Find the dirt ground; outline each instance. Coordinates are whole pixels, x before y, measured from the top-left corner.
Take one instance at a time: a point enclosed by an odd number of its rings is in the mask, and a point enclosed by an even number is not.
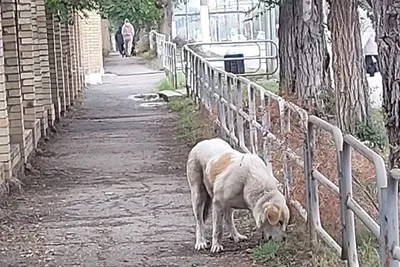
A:
[[[32,164],[37,171],[28,173],[24,181],[24,191],[14,193],[3,202],[0,211],[0,267],[73,266],[105,266],[109,267],[128,266],[179,266],[183,267],[206,266],[254,266],[248,251],[255,245],[258,239],[248,227],[243,232],[250,236],[250,241],[237,245],[224,238],[226,252],[214,256],[208,251],[200,252],[194,251],[194,221],[191,207],[189,190],[185,175],[185,161],[189,149],[182,143],[177,134],[177,117],[164,106],[152,107],[141,107],[140,103],[128,98],[132,94],[152,92],[157,82],[164,77],[163,73],[148,69],[139,58],[121,58],[114,55],[107,60],[104,84],[91,87],[85,91],[83,102],[75,107],[69,118],[63,120],[58,134],[43,146]]]

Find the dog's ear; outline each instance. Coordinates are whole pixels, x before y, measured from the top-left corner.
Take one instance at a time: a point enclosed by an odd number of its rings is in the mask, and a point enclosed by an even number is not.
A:
[[[277,224],[279,222],[281,215],[281,211],[280,207],[274,204],[273,204],[266,206],[265,211],[266,219],[268,220],[269,224],[273,226]]]

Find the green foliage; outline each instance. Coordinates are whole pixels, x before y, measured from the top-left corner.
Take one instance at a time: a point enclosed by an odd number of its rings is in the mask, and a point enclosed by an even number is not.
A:
[[[141,28],[145,26],[152,26],[158,23],[161,18],[161,10],[156,7],[155,0],[121,0],[117,1],[111,0],[46,0],[46,8],[58,16],[63,21],[73,22],[71,14],[81,11],[88,10],[98,10],[104,19],[105,18],[110,20],[112,24],[117,25],[122,25],[122,24],[126,18],[130,20],[133,25],[138,28]]]
[[[100,0],[101,2],[100,10],[102,15],[107,18],[115,25],[122,25],[125,19],[129,19],[132,24],[138,29],[144,27],[151,27],[155,25],[160,21],[161,17],[161,11],[156,6],[154,0],[121,0],[117,2],[113,0]]]
[[[264,243],[255,247],[253,250],[253,256],[254,260],[259,261],[263,261],[263,262],[267,261],[276,257],[276,253],[277,253],[280,247],[280,244],[276,242],[267,242],[269,243]]]
[[[355,133],[356,137],[363,141],[367,141],[369,146],[373,148],[379,148],[380,150],[384,150],[388,143],[388,139],[384,123],[384,119],[381,110],[373,110],[371,115],[366,122],[359,122],[356,124]]]
[[[186,144],[191,147],[201,140],[203,136],[203,130],[204,126],[202,122],[202,118],[200,113],[196,109],[196,105],[190,99],[186,98],[181,98],[177,99],[174,99],[168,103],[168,107],[173,111],[178,113],[179,119],[179,128],[181,137]]]
[[[174,86],[171,80],[166,77],[162,80],[161,80],[157,86],[158,91],[169,90],[174,90]],[[177,75],[177,83],[178,89],[181,88],[183,88],[185,84],[185,77],[183,73],[182,72],[178,72]]]
[[[273,8],[277,6],[279,6],[283,4],[283,1],[294,1],[292,0],[258,0],[258,1],[251,9],[246,12],[247,18],[243,21],[250,21],[254,19],[254,18],[258,18],[259,16],[264,14],[265,11]],[[248,16],[250,14],[252,14],[252,16]]]
[[[379,253],[379,242],[375,236],[361,223],[356,226],[357,232],[356,231],[357,239],[357,248],[359,256],[361,266],[372,267],[378,267],[380,262]]]
[[[81,11],[86,10],[95,10],[99,9],[101,0],[46,0],[46,8],[56,15],[58,15],[61,21],[66,22],[72,23],[73,22],[71,14]]]

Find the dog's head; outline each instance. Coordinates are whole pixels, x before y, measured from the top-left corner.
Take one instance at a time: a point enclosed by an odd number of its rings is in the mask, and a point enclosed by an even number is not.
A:
[[[278,240],[286,236],[286,230],[289,222],[290,214],[289,209],[285,203],[272,203],[268,202],[263,205],[262,211],[257,221],[257,226],[262,232],[263,239],[267,241],[272,240]]]

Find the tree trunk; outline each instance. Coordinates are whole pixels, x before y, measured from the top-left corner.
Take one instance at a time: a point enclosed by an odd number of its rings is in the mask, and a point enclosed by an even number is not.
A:
[[[327,46],[324,28],[323,0],[297,0],[298,3],[296,7],[298,9],[297,26],[297,35],[296,39],[297,43],[298,59],[298,63],[296,79],[296,95],[306,101],[312,113],[318,113],[323,112],[324,102],[328,91],[332,90],[329,68],[329,55],[327,50]]]
[[[369,91],[364,63],[361,41],[360,25],[358,11],[358,0],[334,0],[330,2],[329,24],[332,35],[332,48],[333,68],[336,97],[336,115],[338,127],[343,131],[349,133],[353,133],[357,122],[365,122],[368,116],[368,91]]]
[[[389,164],[389,168],[400,168],[400,45],[400,16],[399,1],[375,1],[375,18],[377,18],[378,45],[379,49],[379,66],[382,77],[383,89],[383,108],[387,119],[386,126],[388,133],[390,147]]]
[[[280,67],[279,78],[280,88],[281,92],[291,95],[295,93],[295,74],[297,58],[296,42],[295,37],[296,27],[295,3],[291,0],[285,0],[279,8],[279,26],[278,30],[279,48],[279,57]]]
[[[170,39],[172,35],[172,24],[173,8],[173,4],[172,0],[159,0],[159,5],[162,9],[163,15],[162,14],[162,19],[160,25],[160,32],[166,35],[167,40],[171,40]]]
[[[280,85],[283,92],[295,94],[297,98],[303,100],[311,113],[316,113],[321,112],[324,106],[325,94],[328,90],[331,90],[327,47],[323,24],[323,9],[322,0],[285,0],[280,9],[279,45],[280,61]]]

